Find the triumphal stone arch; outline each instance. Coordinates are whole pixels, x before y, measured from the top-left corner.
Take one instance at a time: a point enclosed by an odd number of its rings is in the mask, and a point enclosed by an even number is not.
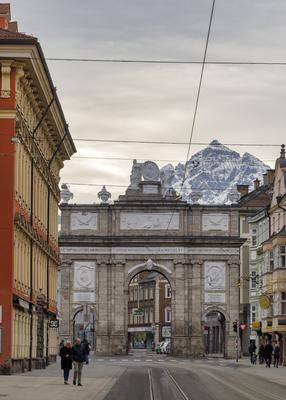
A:
[[[128,349],[127,335],[128,319],[128,287],[131,280],[140,272],[146,270],[158,271],[168,279],[172,289],[172,355],[200,356],[214,348],[219,348],[226,358],[235,356],[237,338],[233,330],[233,322],[239,318],[239,291],[237,284],[239,277],[239,251],[242,241],[239,236],[239,225],[238,208],[234,205],[210,206],[212,205],[189,204],[177,198],[167,179],[163,182],[155,165],[151,162],[140,164],[134,160],[130,185],[126,191],[118,200],[111,204],[107,202],[109,195],[102,197],[103,202],[99,204],[62,204],[60,243],[62,258],[60,292],[61,337],[72,337],[73,314],[80,308],[91,307],[95,310],[96,320],[96,353],[103,355],[126,354]],[[209,329],[215,329],[219,323],[221,328],[217,340],[221,341],[216,345],[210,335]],[[218,323],[212,321],[219,315]],[[101,193],[107,193],[105,187]]]

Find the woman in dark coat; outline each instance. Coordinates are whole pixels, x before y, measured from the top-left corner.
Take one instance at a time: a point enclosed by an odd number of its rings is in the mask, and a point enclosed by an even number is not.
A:
[[[62,348],[60,352],[61,362],[61,369],[63,369],[64,380],[64,384],[68,384],[69,373],[72,368],[72,352],[71,343],[70,341],[66,341],[65,345]]]

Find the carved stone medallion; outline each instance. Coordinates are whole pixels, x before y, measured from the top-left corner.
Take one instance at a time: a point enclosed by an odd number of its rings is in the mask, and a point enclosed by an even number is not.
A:
[[[144,180],[151,181],[159,181],[160,171],[157,165],[157,164],[151,161],[147,161],[143,163],[142,170],[142,175],[144,179]]]

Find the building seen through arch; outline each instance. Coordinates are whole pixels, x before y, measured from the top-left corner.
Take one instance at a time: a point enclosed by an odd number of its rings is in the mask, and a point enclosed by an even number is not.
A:
[[[137,275],[130,281],[129,288],[128,315],[128,337],[129,349],[136,348],[151,348],[162,341],[171,341],[171,287],[167,279],[162,275],[155,271],[143,271]]]

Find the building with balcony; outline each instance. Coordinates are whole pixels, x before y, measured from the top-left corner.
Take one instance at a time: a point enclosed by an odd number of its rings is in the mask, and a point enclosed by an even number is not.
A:
[[[248,280],[249,284],[249,289],[250,329],[250,334],[249,341],[255,341],[256,346],[258,348],[262,341],[261,320],[261,315],[263,311],[260,305],[260,300],[262,293],[263,258],[263,244],[269,237],[269,225],[268,208],[266,208],[248,219],[251,236],[249,250],[250,250],[249,265],[249,276]]]
[[[248,352],[252,319],[250,305],[250,295],[254,293],[250,291],[250,284],[252,284],[253,264],[250,269],[250,264],[254,261],[252,257],[255,257],[256,248],[255,242],[253,242],[256,226],[251,231],[250,224],[251,218],[262,211],[269,205],[271,200],[274,175],[274,170],[268,170],[263,176],[263,182],[260,182],[257,178],[254,182],[254,190],[250,191],[247,185],[237,185],[237,188],[241,195],[240,202],[239,200],[240,237],[244,239],[244,242],[240,249],[240,275],[237,283],[240,291],[239,301],[240,305],[240,311],[239,322],[245,324],[245,329],[240,332],[242,353],[246,355]]]
[[[265,337],[269,340],[279,342],[281,349],[282,361],[285,366],[286,362],[286,169],[285,148],[282,144],[280,156],[276,161],[273,194],[269,210],[270,226],[270,238],[263,243],[263,282],[262,291],[263,295],[262,300],[263,307],[262,320],[262,331]]]
[[[55,359],[57,352],[57,332],[50,320],[56,320],[57,310],[57,271],[59,262],[58,235],[58,203],[60,199],[59,184],[59,174],[65,162],[76,151],[39,42],[35,37],[18,32],[17,23],[11,21],[10,4],[0,4],[0,118],[1,122],[0,143],[0,168],[1,174],[0,225],[1,276],[0,283],[0,372],[8,374],[14,371],[23,371],[34,367],[44,367],[50,360]]]

